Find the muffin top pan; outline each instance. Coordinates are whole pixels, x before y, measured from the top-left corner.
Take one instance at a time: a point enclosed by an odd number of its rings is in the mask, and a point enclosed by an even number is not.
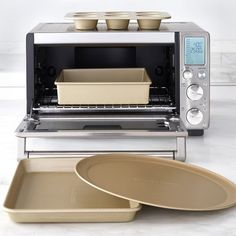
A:
[[[92,30],[96,28],[98,20],[105,20],[109,30],[128,30],[129,20],[137,20],[140,29],[145,30],[158,30],[163,19],[167,19],[172,17],[168,13],[164,12],[151,11],[141,12],[129,12],[118,11],[114,12],[76,12],[68,13],[64,18],[68,20],[73,20],[75,24],[75,28],[78,30]]]
[[[127,19],[131,20],[148,19],[155,19],[157,20],[168,19],[172,17],[167,13],[166,12],[150,11],[136,12],[124,11],[112,11],[110,12],[72,12],[65,15],[65,19],[67,20],[92,19],[102,20],[117,19]]]

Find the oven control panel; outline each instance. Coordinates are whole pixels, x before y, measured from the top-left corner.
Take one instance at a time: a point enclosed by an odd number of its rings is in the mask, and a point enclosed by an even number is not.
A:
[[[190,130],[193,129],[204,129],[208,128],[209,124],[210,106],[210,84],[209,51],[210,51],[209,47],[210,43],[209,34],[203,30],[198,32],[182,32],[180,35],[180,116],[185,125],[186,128]]]

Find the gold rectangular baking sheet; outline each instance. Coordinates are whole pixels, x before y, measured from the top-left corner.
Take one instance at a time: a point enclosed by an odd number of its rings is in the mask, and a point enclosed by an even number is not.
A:
[[[75,166],[79,159],[74,158],[60,159],[57,158],[53,159],[27,159],[21,160],[18,166],[4,204],[4,208],[14,222],[123,222],[133,220],[136,213],[140,208],[139,204],[134,202],[128,201],[105,193],[92,187],[85,183],[77,177],[74,171]]]

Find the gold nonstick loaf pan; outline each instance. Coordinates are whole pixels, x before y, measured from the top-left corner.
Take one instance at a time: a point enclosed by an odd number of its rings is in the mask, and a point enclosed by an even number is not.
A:
[[[70,105],[72,104],[76,105],[87,104],[85,105],[94,104],[147,104],[149,101],[149,89],[151,81],[145,69],[143,68],[119,68],[114,69],[67,69],[63,70],[55,82],[57,87],[58,99],[58,103],[62,105]]]
[[[5,201],[4,208],[14,222],[124,222],[133,220],[136,213],[140,208],[140,204],[127,200],[119,198],[103,192],[92,187],[85,183],[77,177],[74,169],[79,159],[61,159],[57,158],[53,159],[25,159],[20,161]]]

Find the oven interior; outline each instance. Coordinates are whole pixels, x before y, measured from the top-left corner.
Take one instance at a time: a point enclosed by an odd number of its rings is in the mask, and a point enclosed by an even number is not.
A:
[[[132,104],[124,106],[122,104],[113,106],[73,106],[73,112],[92,112],[101,111],[105,112],[109,110],[109,112],[129,112],[129,109],[135,108],[136,113],[139,109],[143,112],[155,111],[155,106],[159,112],[163,107],[165,111],[174,111],[178,112],[178,83],[178,70],[176,61],[175,44],[159,45],[119,46],[71,46],[37,46],[35,49],[35,73],[33,106],[34,110],[44,112],[51,111],[56,107],[63,113],[63,107],[58,105],[57,100],[57,90],[54,81],[60,73],[62,69],[89,68],[129,68],[144,67],[149,75],[152,81],[150,89],[149,105],[132,106]],[[64,109],[66,112],[66,105]],[[150,109],[145,111],[149,107]]]
[[[179,113],[179,102],[178,51],[174,44],[144,44],[140,45],[52,45],[37,45],[34,49],[34,91],[32,101],[27,101],[30,106],[30,111],[36,117],[40,117],[40,122],[31,123],[32,129],[37,130],[71,130],[75,129],[80,130],[89,130],[94,129],[99,130],[142,129],[147,129],[170,130],[167,117],[176,117]],[[145,105],[104,105],[59,105],[57,101],[57,89],[54,83],[62,69],[89,68],[138,68],[140,67],[145,68],[152,81],[150,88],[149,104]],[[145,119],[147,115],[155,117],[155,119]],[[138,118],[131,120],[130,116]]]

